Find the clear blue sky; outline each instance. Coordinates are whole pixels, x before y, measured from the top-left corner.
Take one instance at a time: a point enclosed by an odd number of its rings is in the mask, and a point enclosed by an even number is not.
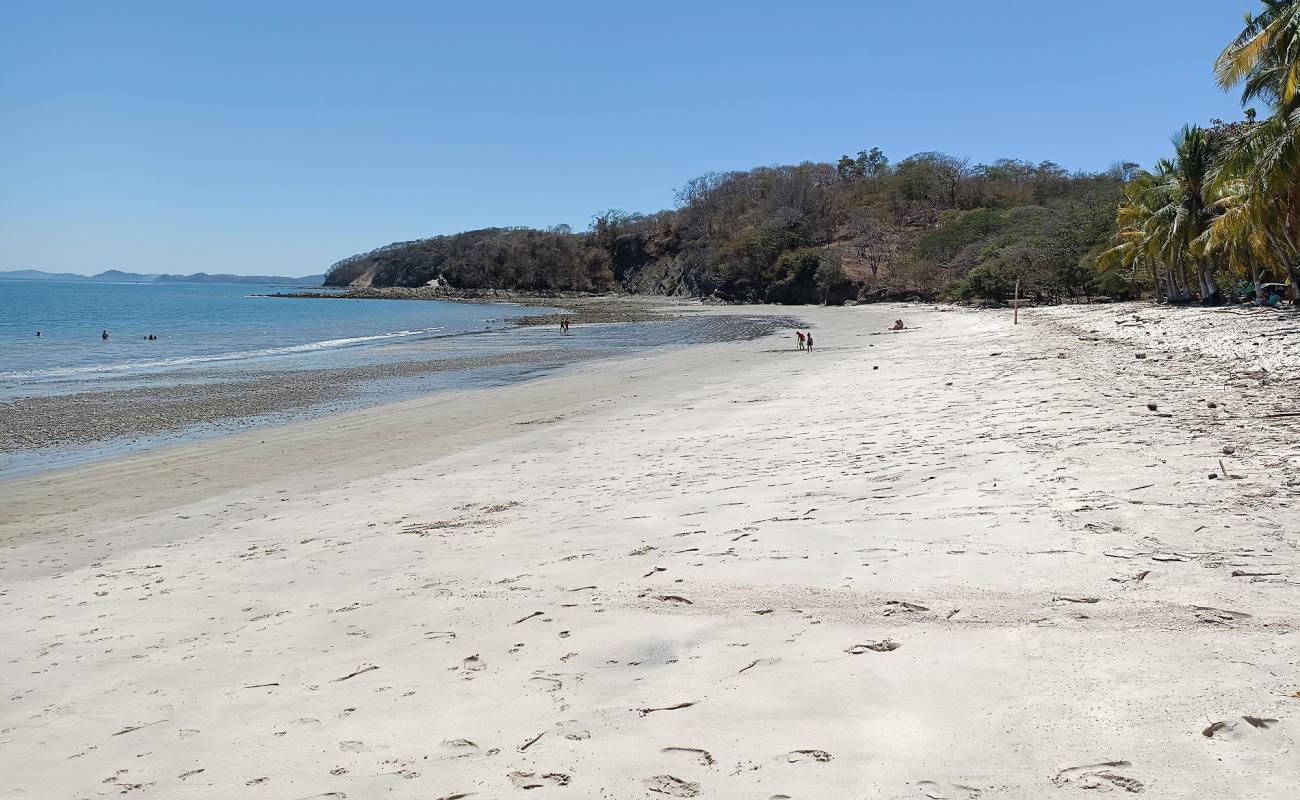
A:
[[[705,171],[820,160],[878,145],[894,160],[918,151],[941,150],[983,163],[999,157],[1055,161],[1071,169],[1100,169],[1119,159],[1153,163],[1181,124],[1241,116],[1236,99],[1215,87],[1210,66],[1254,0],[1091,0],[1081,3],[1036,0],[823,2],[303,2],[77,2],[0,0],[0,269],[180,271],[297,274],[317,273],[339,258],[393,241],[497,225],[586,225],[593,213],[609,207],[648,212],[673,205],[673,188]]]

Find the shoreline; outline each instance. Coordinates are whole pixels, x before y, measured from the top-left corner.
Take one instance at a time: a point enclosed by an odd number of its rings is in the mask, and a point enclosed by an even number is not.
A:
[[[428,287],[338,287],[336,292],[280,292],[261,296],[291,299],[401,300],[515,304],[523,306],[562,305],[568,312],[510,317],[509,321],[522,327],[556,324],[563,317],[579,324],[654,321],[678,319],[682,313],[713,305],[701,298],[616,293],[532,292],[493,289],[469,290]]]
[[[1300,504],[1294,420],[1259,417],[1290,397],[1290,383],[1225,382],[1166,335],[1140,336],[1100,314],[1009,313],[892,306],[804,309],[819,349],[801,354],[788,337],[717,343],[574,366],[561,375],[246,434],[0,484],[13,514],[0,522],[0,633],[16,687],[0,714],[0,792],[88,797],[112,783],[167,795],[219,798],[254,791],[274,796],[510,796],[537,782],[539,796],[657,797],[665,786],[697,797],[994,796],[1025,800],[1106,790],[1167,796],[1282,797],[1300,774],[1286,754],[1300,733],[1293,668],[1300,662],[1300,546],[1289,526]],[[887,330],[901,313],[909,329]]]
[[[471,332],[372,345],[368,363],[337,367],[283,366],[269,370],[238,362],[196,371],[174,371],[119,378],[126,387],[109,380],[88,383],[86,390],[49,394],[36,392],[0,402],[4,433],[0,440],[0,457],[7,459],[0,477],[37,473],[64,464],[85,463],[180,442],[219,437],[247,428],[261,429],[306,418],[329,417],[350,409],[378,409],[389,402],[461,388],[530,379],[575,363],[618,357],[628,350],[763,336],[767,331],[735,315],[663,313],[641,301],[588,304],[573,313],[543,314],[514,318],[504,331]],[[557,322],[562,317],[578,326],[573,335],[559,336],[537,328]]]

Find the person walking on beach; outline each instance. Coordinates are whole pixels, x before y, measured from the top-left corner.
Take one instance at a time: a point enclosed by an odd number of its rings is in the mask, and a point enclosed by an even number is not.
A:
[[[811,331],[806,332],[806,351],[810,353],[813,349],[813,337]]]
[[[806,344],[805,334],[801,331],[796,331],[797,338],[798,342],[798,350],[801,351],[805,350]]]

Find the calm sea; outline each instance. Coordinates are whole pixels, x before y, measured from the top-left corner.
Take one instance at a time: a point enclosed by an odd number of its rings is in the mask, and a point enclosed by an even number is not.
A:
[[[258,285],[170,283],[134,284],[45,281],[0,281],[0,396],[85,390],[103,379],[143,378],[164,371],[174,380],[177,373],[219,367],[295,368],[369,363],[379,356],[381,345],[505,329],[507,317],[521,313],[518,306],[420,301],[377,301],[258,297],[281,289]]]
[[[0,281],[0,478],[144,450],[180,440],[218,436],[233,431],[380,404],[456,388],[496,386],[543,375],[577,361],[596,359],[631,350],[753,338],[794,323],[775,317],[703,315],[674,320],[581,326],[567,336],[554,327],[520,329],[511,324],[510,317],[559,310],[512,305],[426,301],[267,297],[276,287],[239,284],[117,284],[90,282]]]

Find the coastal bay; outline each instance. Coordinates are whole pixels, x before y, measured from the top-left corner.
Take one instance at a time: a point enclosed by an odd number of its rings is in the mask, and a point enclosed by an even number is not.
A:
[[[85,797],[120,791],[182,797],[553,796],[886,796],[1035,798],[1106,790],[1162,796],[1285,796],[1300,774],[1286,756],[1297,734],[1296,542],[1290,532],[1299,493],[1290,382],[1261,382],[1257,369],[1295,352],[1287,336],[1234,361],[1186,350],[1213,322],[1219,336],[1251,341],[1256,319],[1128,306],[1026,310],[1013,327],[1009,312],[892,305],[799,309],[818,339],[810,354],[785,335],[626,353],[511,386],[462,390],[1,482],[0,634],[11,679],[0,722],[0,796]],[[701,310],[701,314],[777,315],[771,306]]]

